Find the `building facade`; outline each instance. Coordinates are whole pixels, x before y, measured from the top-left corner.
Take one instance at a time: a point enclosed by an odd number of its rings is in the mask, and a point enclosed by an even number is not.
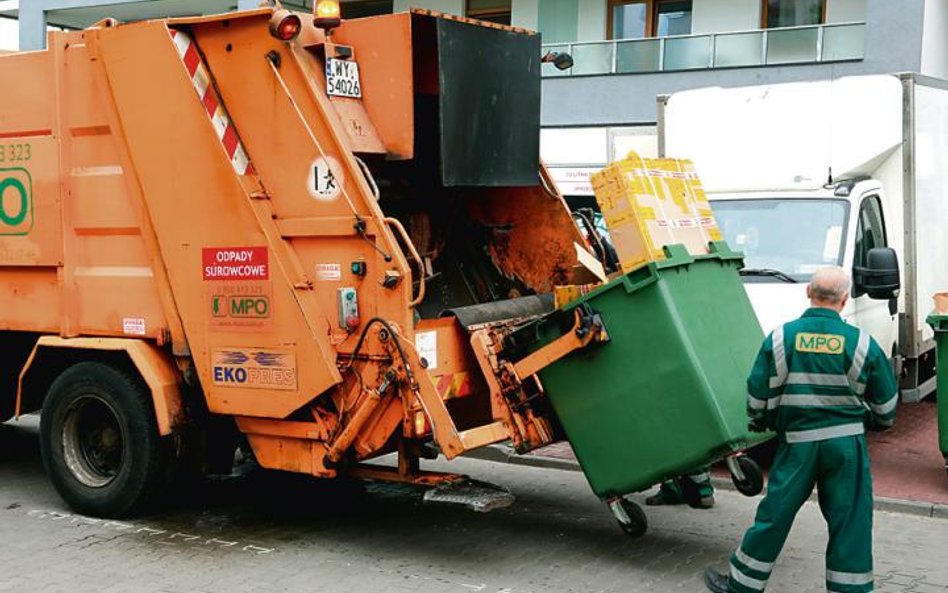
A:
[[[544,63],[542,89],[543,155],[566,194],[587,194],[586,173],[634,149],[646,154],[655,153],[656,96],[694,88],[827,79],[851,75],[912,72],[948,79],[948,0],[343,0],[343,15],[349,18],[407,10],[412,5],[535,29],[541,32],[546,50],[571,53],[575,65],[564,72]],[[124,20],[202,14],[257,7],[259,0],[0,0],[0,14],[20,18],[20,49],[43,48],[47,26],[80,28],[109,16]],[[310,11],[312,0],[284,0],[284,6]]]

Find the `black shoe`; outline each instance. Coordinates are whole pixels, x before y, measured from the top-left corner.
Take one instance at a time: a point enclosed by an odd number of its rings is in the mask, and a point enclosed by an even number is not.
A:
[[[688,504],[693,508],[698,509],[709,509],[713,508],[715,504],[715,500],[714,496],[707,496],[701,498],[696,502]]]
[[[713,593],[728,593],[729,577],[726,575],[721,573],[716,569],[712,567],[708,567],[704,574],[704,581],[707,588]]]

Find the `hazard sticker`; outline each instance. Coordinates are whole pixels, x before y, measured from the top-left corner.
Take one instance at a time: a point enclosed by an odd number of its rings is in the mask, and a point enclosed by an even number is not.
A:
[[[342,186],[345,180],[342,167],[338,160],[330,156],[316,158],[311,165],[308,173],[307,188],[313,198],[320,201],[331,201],[337,199],[342,191]]]
[[[426,332],[417,332],[415,338],[415,344],[418,355],[427,361],[427,368],[429,371],[438,369],[438,356],[437,331],[428,331]]]
[[[240,348],[221,348],[213,350],[211,355],[212,383],[217,386],[228,387],[262,389],[293,390],[297,389],[297,367],[294,353],[290,351]]]
[[[320,281],[340,281],[342,278],[342,273],[341,264],[325,263],[321,263],[315,265],[316,278]]]
[[[144,318],[123,318],[123,334],[130,335],[142,336],[146,335],[146,326]]]

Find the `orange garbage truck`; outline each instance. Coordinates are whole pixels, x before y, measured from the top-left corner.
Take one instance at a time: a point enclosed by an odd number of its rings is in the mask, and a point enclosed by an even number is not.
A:
[[[553,286],[577,282],[577,260],[591,249],[539,160],[540,39],[532,32],[419,10],[342,22],[332,13],[310,17],[274,7],[212,16],[122,23],[107,19],[83,31],[49,33],[48,50],[0,56],[0,74],[8,83],[0,100],[0,421],[40,410],[41,451],[50,480],[67,503],[81,513],[111,518],[143,509],[168,478],[180,471],[228,472],[240,447],[265,468],[329,478],[348,476],[442,487],[462,477],[421,470],[419,459],[440,453],[447,458],[507,440],[521,453],[566,438],[538,375],[559,360],[609,341],[601,318],[587,307],[571,309],[560,329],[538,346],[508,354],[514,329],[551,311]],[[628,533],[644,532],[644,515],[615,488],[602,495]],[[397,464],[369,464],[369,460],[397,452]]]

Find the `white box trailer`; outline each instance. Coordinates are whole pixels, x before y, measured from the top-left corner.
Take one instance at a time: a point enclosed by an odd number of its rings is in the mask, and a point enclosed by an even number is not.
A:
[[[854,271],[854,293],[843,317],[870,331],[890,354],[901,375],[903,401],[918,401],[935,390],[933,333],[925,322],[935,292],[948,290],[948,107],[948,82],[914,74],[845,77],[835,80],[729,88],[707,88],[658,97],[659,154],[693,160],[709,194],[715,214],[727,240],[746,255],[745,285],[765,331],[800,314],[807,304],[803,288],[813,272],[821,266],[838,265]],[[889,246],[898,255],[902,289],[891,295],[875,291],[875,300],[867,292],[869,250]]]

